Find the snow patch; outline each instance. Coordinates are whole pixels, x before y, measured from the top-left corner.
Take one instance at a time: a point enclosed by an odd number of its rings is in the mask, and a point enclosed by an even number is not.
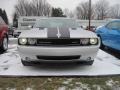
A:
[[[108,80],[110,81],[106,81],[106,85],[112,88],[112,90],[120,90],[120,88],[119,81]]]

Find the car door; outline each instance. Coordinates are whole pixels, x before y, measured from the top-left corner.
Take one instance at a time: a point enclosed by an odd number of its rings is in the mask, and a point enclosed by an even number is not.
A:
[[[107,37],[108,38],[107,45],[112,48],[119,50],[120,50],[120,21],[114,21],[110,23],[111,24],[106,27],[108,29],[107,34],[108,34]]]

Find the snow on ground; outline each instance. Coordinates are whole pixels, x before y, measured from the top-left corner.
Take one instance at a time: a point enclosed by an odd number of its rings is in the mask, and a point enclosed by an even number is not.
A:
[[[119,59],[115,58],[115,57],[108,54],[101,50],[100,49],[93,65],[92,66],[88,66],[77,64],[73,64],[65,65],[67,64],[59,65],[60,64],[55,65],[51,64],[41,65],[39,67],[35,66],[24,66],[21,64],[21,60],[17,50],[17,39],[11,39],[12,44],[11,42],[9,45],[9,50],[5,53],[0,55],[0,76],[96,76],[113,75],[119,75],[120,73],[120,64]],[[16,41],[13,41],[14,40]]]
[[[120,60],[109,54],[103,51],[99,51],[99,53],[97,55],[96,59],[100,60],[101,61],[105,60],[103,61],[107,62],[120,66]]]

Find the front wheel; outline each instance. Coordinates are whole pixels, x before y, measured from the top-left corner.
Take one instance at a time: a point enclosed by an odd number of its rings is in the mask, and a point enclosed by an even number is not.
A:
[[[2,46],[0,48],[2,52],[3,52],[7,51],[8,47],[8,38],[5,36],[2,41]]]

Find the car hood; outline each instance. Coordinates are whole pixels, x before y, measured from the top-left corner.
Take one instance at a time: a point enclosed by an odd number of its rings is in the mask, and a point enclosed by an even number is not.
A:
[[[22,32],[20,36],[18,37],[21,38],[21,37],[28,38],[97,38],[97,35],[94,33],[90,31],[84,30],[80,28],[33,28],[33,29],[26,31]]]

